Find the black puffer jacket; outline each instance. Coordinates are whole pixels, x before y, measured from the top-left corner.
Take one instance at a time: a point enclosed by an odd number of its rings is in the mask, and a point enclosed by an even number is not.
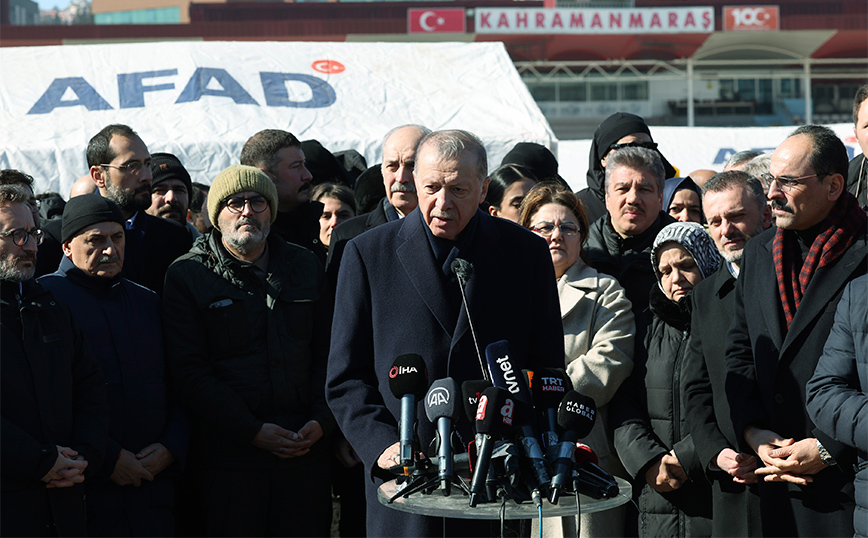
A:
[[[634,495],[640,508],[639,536],[666,536],[670,537],[711,536],[711,487],[705,478],[703,466],[695,451],[693,441],[684,421],[685,413],[680,390],[681,361],[686,350],[689,336],[690,304],[689,296],[676,303],[667,298],[655,284],[651,289],[650,304],[654,317],[646,339],[647,359],[644,364],[636,363],[632,374],[625,386],[629,388],[627,395],[622,388],[614,435],[615,448],[626,469],[634,479]],[[645,471],[661,457],[673,449],[689,479],[680,489],[667,493],[658,493],[646,484]]]
[[[269,259],[267,280],[260,279],[251,267],[233,258],[222,245],[220,232],[216,229],[198,238],[190,252],[177,260],[167,273],[162,311],[168,363],[181,400],[192,412],[195,432],[201,446],[208,447],[205,457],[214,462],[245,465],[268,464],[274,456],[250,444],[264,422],[274,423],[296,432],[309,420],[317,420],[326,435],[334,429],[334,419],[325,401],[325,375],[329,344],[330,312],[322,266],[311,252],[299,246],[286,243],[273,233],[268,238]]]

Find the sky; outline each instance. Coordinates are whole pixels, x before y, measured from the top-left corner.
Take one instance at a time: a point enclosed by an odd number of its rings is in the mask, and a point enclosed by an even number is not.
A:
[[[46,10],[53,9],[56,7],[63,9],[67,7],[70,3],[70,0],[35,0],[39,6],[40,10]]]

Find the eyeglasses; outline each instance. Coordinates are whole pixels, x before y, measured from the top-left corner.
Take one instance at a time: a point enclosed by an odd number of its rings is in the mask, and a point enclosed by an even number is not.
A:
[[[781,177],[775,177],[768,173],[762,173],[760,178],[767,189],[770,189],[773,182],[777,183],[779,188],[784,192],[790,192],[794,187],[805,184],[799,180],[815,177],[819,178],[824,177],[829,173],[818,173],[795,178]]]
[[[21,247],[25,245],[31,236],[33,237],[37,245],[41,245],[44,235],[43,230],[37,228],[30,231],[23,229],[16,229],[5,232],[0,232],[0,236],[11,236],[13,243],[17,246]]]
[[[229,198],[224,201],[225,206],[233,213],[239,213],[243,212],[245,205],[249,205],[252,211],[256,213],[262,213],[269,205],[267,199],[261,196],[256,196],[251,198],[235,197]]]
[[[656,150],[658,148],[658,144],[654,142],[627,142],[629,143],[617,144],[613,144],[609,146],[609,150],[616,150],[629,147],[640,147],[652,150]]]
[[[555,225],[551,223],[542,223],[531,228],[531,230],[545,237],[549,237],[553,234],[555,229],[558,229],[563,236],[574,236],[578,234],[578,227],[572,224],[565,224]]]
[[[133,175],[138,175],[145,167],[150,168],[151,163],[150,159],[143,161],[132,161],[128,163],[120,165],[100,164],[100,166],[111,168],[115,168],[126,172]]]

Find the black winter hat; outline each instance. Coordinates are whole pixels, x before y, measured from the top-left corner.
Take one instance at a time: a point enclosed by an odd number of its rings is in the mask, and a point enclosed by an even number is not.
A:
[[[169,153],[153,153],[151,156],[152,187],[168,179],[179,179],[184,183],[188,194],[188,200],[192,198],[193,193],[191,176],[176,156]]]
[[[88,227],[103,222],[118,222],[122,227],[126,224],[119,207],[113,202],[95,193],[77,196],[70,199],[65,205],[62,217],[61,238],[62,243],[74,238],[79,232]]]

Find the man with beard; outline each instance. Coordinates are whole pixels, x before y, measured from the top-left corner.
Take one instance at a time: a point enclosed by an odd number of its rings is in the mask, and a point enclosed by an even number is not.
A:
[[[114,203],[94,193],[72,198],[64,209],[62,235],[64,257],[55,273],[41,277],[39,283],[70,307],[99,363],[106,381],[110,414],[109,435],[105,449],[107,460],[102,469],[86,483],[89,536],[173,536],[173,471],[184,458],[189,435],[185,417],[168,394],[158,296],[153,292],[120,276],[124,261],[124,219]]]
[[[152,153],[150,167],[152,175],[151,190],[151,204],[146,212],[151,215],[169,220],[185,227],[194,239],[202,235],[188,219],[190,215],[188,211],[193,194],[192,180],[188,172],[177,157],[169,153]]]
[[[105,386],[98,366],[68,308],[33,280],[37,248],[43,236],[35,226],[28,202],[29,193],[17,185],[1,185],[0,190],[0,408],[2,415],[0,458],[0,533],[4,536],[86,536],[83,481],[99,468],[105,446],[108,424]]]
[[[834,132],[824,126],[808,125],[796,129],[772,154],[770,172],[761,178],[766,183],[777,228],[768,230],[747,243],[735,292],[734,317],[726,338],[725,385],[735,429],[743,451],[756,453],[760,460],[757,471],[764,535],[793,536],[842,536],[853,535],[853,477],[856,451],[817,429],[806,410],[806,385],[814,372],[832,328],[836,307],[848,282],[866,273],[868,219],[852,194],[846,191],[848,165],[846,148]]]
[[[267,129],[254,134],[241,149],[240,164],[258,168],[274,182],[278,199],[278,205],[273,230],[284,240],[304,247],[316,254],[322,264],[326,263],[327,250],[319,240],[319,219],[323,212],[323,204],[309,200],[312,176],[305,164],[305,156],[299,140],[291,133],[275,129]]]
[[[692,294],[692,315],[690,341],[683,360],[682,387],[685,408],[691,411],[685,418],[706,476],[712,485],[713,509],[713,536],[760,536],[759,499],[756,493],[756,476],[753,472],[757,465],[756,455],[740,452],[739,437],[735,434],[725,391],[724,352],[727,332],[733,315],[735,286],[746,242],[771,225],[771,211],[759,180],[744,172],[730,171],[714,175],[703,187],[703,203],[708,223],[708,231],[724,261],[719,270],[697,285]]]
[[[190,252],[175,262],[167,272],[162,314],[169,367],[182,402],[191,412],[194,431],[193,456],[208,536],[328,536],[331,510],[329,468],[331,455],[326,437],[334,428],[334,420],[325,401],[324,389],[331,314],[322,266],[311,251],[289,243],[270,231],[279,205],[276,187],[268,176],[255,167],[233,165],[218,174],[208,193],[208,211],[215,228],[198,239]]]
[[[403,218],[417,207],[418,202],[413,177],[417,145],[422,138],[432,131],[422,125],[402,125],[389,131],[384,138],[383,151],[383,161],[381,168],[386,195],[371,213],[350,219],[334,229],[332,235],[327,267],[330,277],[330,282],[335,285],[343,251],[348,241],[364,232],[383,224]]]
[[[102,196],[114,202],[119,208],[125,220],[126,238],[124,276],[129,279],[161,294],[166,270],[175,259],[189,250],[193,240],[189,234],[164,220],[145,213],[151,204],[151,185],[150,154],[147,147],[135,131],[126,125],[114,124],[104,128],[89,141],[87,149],[87,160],[92,178]]]

